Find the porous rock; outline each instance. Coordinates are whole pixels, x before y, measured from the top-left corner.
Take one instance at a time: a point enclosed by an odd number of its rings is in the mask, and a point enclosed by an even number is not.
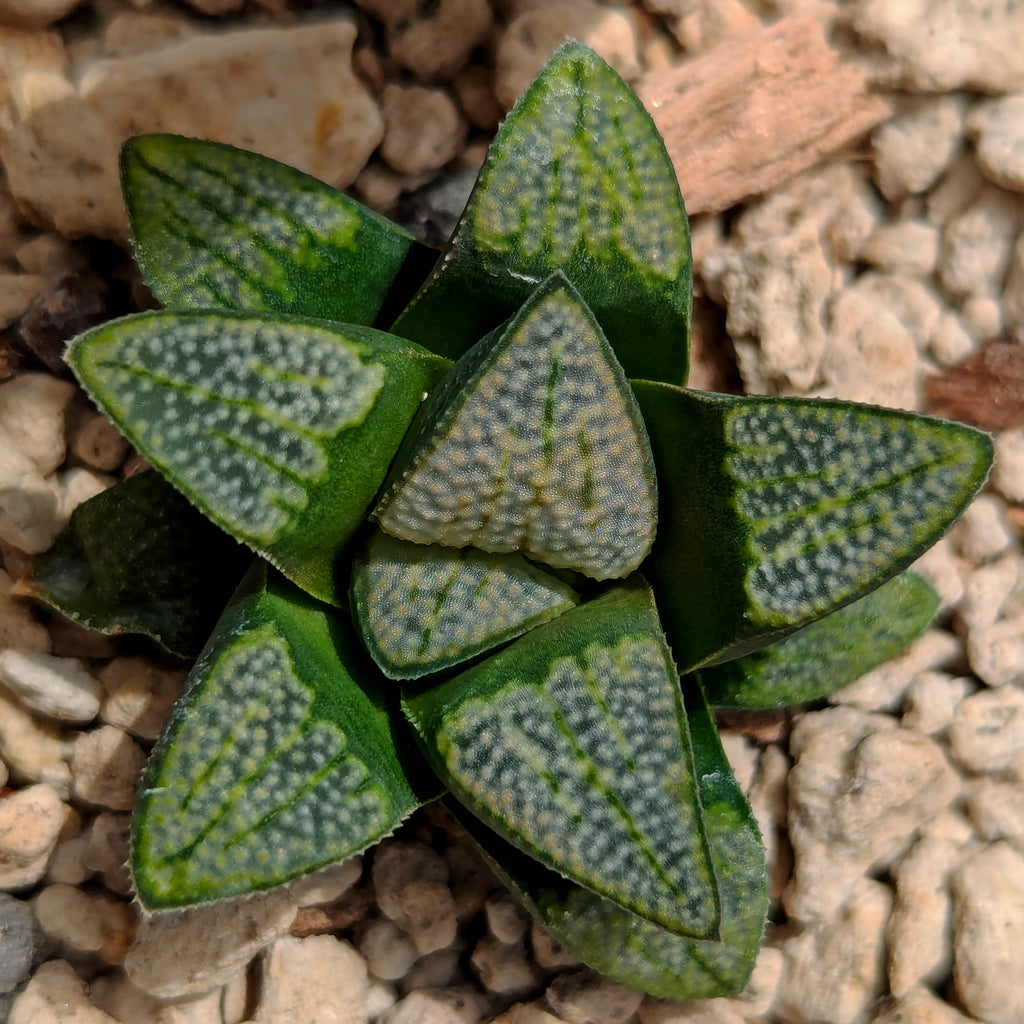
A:
[[[865,262],[888,272],[924,278],[933,273],[938,260],[940,235],[937,227],[921,220],[904,220],[879,225],[866,240],[858,256]]]
[[[911,990],[902,998],[888,1003],[871,1020],[871,1024],[975,1024],[974,1018],[968,1018],[948,1003],[935,996],[929,988],[919,987]]]
[[[381,109],[386,126],[380,156],[395,170],[408,176],[437,170],[456,157],[464,138],[465,128],[456,105],[447,92],[441,89],[417,84],[388,83],[381,94]]]
[[[1000,494],[1011,502],[1024,503],[1024,427],[1015,427],[1001,432],[996,438],[996,456],[991,478],[993,486]]]
[[[444,859],[424,844],[392,842],[379,847],[374,854],[373,879],[380,910],[409,935],[420,956],[443,948],[454,940],[457,928],[453,898],[447,883],[449,869]]]
[[[542,976],[535,965],[531,962],[522,943],[504,943],[489,935],[485,935],[476,943],[471,958],[471,963],[482,983],[488,991],[508,996],[524,995],[536,989],[541,982]]]
[[[966,783],[967,812],[979,836],[990,843],[1005,839],[1020,852],[1024,852],[1024,785],[1021,781],[998,779],[987,775]]]
[[[1019,192],[1024,191],[1024,93],[979,102],[972,110],[966,122],[966,133],[974,142],[977,161],[985,175],[998,186]]]
[[[945,226],[939,266],[939,277],[945,293],[954,300],[973,294],[994,295],[1001,292],[1022,218],[1019,199],[1015,196],[990,185],[965,209],[950,220]]]
[[[1007,770],[1024,751],[1024,693],[1012,686],[1003,686],[996,689],[983,690],[968,697],[958,706],[948,732],[951,755],[965,768],[974,772],[988,772]]]
[[[86,984],[65,960],[50,960],[40,966],[26,987],[16,998],[11,1008],[8,1024],[62,1024],[71,1020],[76,1024],[120,1024],[117,1020],[95,1006],[89,997]]]
[[[990,686],[997,687],[1016,684],[1024,679],[1024,615],[1019,613],[992,623],[973,625],[967,637],[967,652],[970,665],[977,676]]]
[[[475,991],[463,988],[421,989],[412,991],[399,1001],[379,1019],[379,1024],[474,1024],[482,1019],[485,1013],[485,1000]]]
[[[0,802],[0,889],[17,891],[30,887],[40,880],[45,872],[48,859],[56,843],[65,819],[65,808],[56,792],[50,786],[40,783],[13,792]]]
[[[552,1010],[569,1024],[624,1024],[636,1011],[642,1001],[642,994],[587,970],[583,970],[558,975],[546,990],[546,999]]]
[[[925,735],[935,735],[943,732],[951,722],[957,706],[976,686],[969,677],[959,677],[936,671],[927,671],[917,674],[905,693],[901,721],[903,727]]]
[[[391,920],[382,918],[370,922],[363,932],[358,944],[359,951],[364,958],[370,971],[376,978],[391,981],[403,978],[418,956],[416,949],[409,937]]]

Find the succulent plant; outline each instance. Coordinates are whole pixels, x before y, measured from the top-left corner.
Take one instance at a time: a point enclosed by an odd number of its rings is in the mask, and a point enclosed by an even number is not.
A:
[[[135,137],[123,148],[123,185],[142,274],[165,309],[137,314],[82,334],[66,355],[81,384],[158,472],[130,479],[85,504],[34,572],[38,595],[96,629],[146,632],[182,655],[203,648],[150,760],[133,818],[132,869],[139,902],[152,913],[271,888],[369,848],[425,801],[444,798],[498,873],[560,942],[597,970],[660,997],[705,997],[742,987],[761,941],[768,901],[762,838],[718,741],[712,706],[773,707],[820,698],[897,652],[929,623],[938,603],[929,585],[904,569],[944,533],[984,482],[993,454],[988,436],[956,423],[836,401],[709,394],[686,389],[692,283],[687,215],[662,141],[638,98],[596,54],[573,42],[560,48],[501,125],[452,240],[438,253],[355,201],[291,168],[223,145],[162,135]],[[239,584],[214,626],[215,604]]]

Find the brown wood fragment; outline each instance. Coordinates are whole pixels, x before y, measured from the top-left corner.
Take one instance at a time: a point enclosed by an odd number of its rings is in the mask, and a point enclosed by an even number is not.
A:
[[[818,16],[796,14],[753,34],[731,39],[671,69],[647,74],[636,88],[663,135],[690,213],[725,210],[746,198],[772,190],[861,137],[892,113],[888,101],[868,92],[865,73],[828,45]]]
[[[926,388],[926,411],[988,430],[1004,430],[1024,425],[1024,346],[1007,341],[993,341],[963,363],[930,380]]]
[[[348,892],[338,901],[325,905],[300,908],[290,928],[290,936],[302,938],[317,934],[331,933],[346,930],[369,914],[375,902],[372,889],[368,886],[360,886]]]

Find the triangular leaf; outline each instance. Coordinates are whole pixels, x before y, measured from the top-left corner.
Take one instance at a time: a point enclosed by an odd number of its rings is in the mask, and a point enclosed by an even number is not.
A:
[[[459,225],[435,272],[391,330],[454,359],[516,310],[535,287],[557,269],[564,269],[595,313],[628,375],[680,383],[686,379],[692,279],[688,223],[674,170],[652,120],[634,93],[600,57],[577,42],[559,48],[501,125]]]
[[[403,762],[409,755],[397,743],[382,681],[339,618],[274,574],[268,582],[266,563],[259,563],[240,588],[192,671],[147,768],[133,820],[132,868],[139,899],[147,910],[179,907],[270,888],[356,853],[392,831],[421,801],[409,785]],[[422,769],[411,769],[409,778],[424,778]]]
[[[592,968],[624,984],[665,999],[699,999],[731,995],[744,987],[751,973],[761,941],[768,904],[765,857],[759,829],[733,775],[705,701],[694,688],[684,694],[700,800],[720,896],[721,919],[719,940],[700,940],[675,934],[555,874],[498,837],[465,812],[460,813],[453,799],[445,799],[498,874],[519,896],[559,943]]]
[[[719,906],[696,787],[690,742],[675,669],[661,633],[649,588],[638,583],[618,588],[539,627],[480,664],[440,686],[403,699],[404,708],[439,776],[462,803],[515,845],[566,877],[673,931],[706,938],[718,936]]]
[[[274,562],[294,581],[320,599],[338,603],[348,581],[334,580],[336,554],[361,523],[423,395],[445,371],[447,362],[411,344],[368,328],[240,314],[155,312],[113,322],[75,338],[65,356],[85,388],[145,457],[218,525]]]
[[[155,471],[146,471],[111,487],[77,507],[49,550],[35,558],[30,579],[19,584],[20,591],[42,600],[85,627],[110,634],[139,633],[152,637],[168,650],[183,657],[195,657],[207,639],[224,606],[254,556],[211,523]]]
[[[909,413],[833,401],[712,395],[649,382],[634,382],[656,460],[661,496],[659,535],[644,571],[650,575],[676,659],[684,671],[749,652],[857,599],[903,569],[944,533],[984,483],[992,458],[992,439],[971,427]]]
[[[121,154],[122,185],[134,237],[136,256],[146,282],[160,302],[171,307],[276,311],[349,323],[372,324],[404,263],[424,263],[430,251],[391,221],[304,173],[262,156],[217,143],[154,133],[127,140]]]
[[[541,285],[507,326],[487,337],[461,359],[424,408],[413,435],[397,461],[391,481],[374,514],[385,532],[418,543],[460,547],[471,545],[493,553],[517,551],[556,567],[573,569],[598,579],[626,576],[642,562],[653,540],[657,506],[655,477],[644,425],[628,384],[590,311],[560,273]]]
[[[864,597],[774,643],[738,659],[701,670],[698,674],[710,702],[716,706],[751,708],[781,707],[812,701],[827,696],[898,654],[930,624],[940,600],[930,585],[915,573],[905,572]]]
[[[578,597],[570,587],[518,555],[496,555],[469,548],[458,550],[435,545],[425,546],[395,539],[376,530],[353,565],[351,608],[364,642],[380,669],[392,679],[412,679],[450,667],[509,640],[573,607]]]

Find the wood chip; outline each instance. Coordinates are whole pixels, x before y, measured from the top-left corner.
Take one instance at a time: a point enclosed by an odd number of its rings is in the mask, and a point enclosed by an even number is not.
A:
[[[892,112],[889,102],[868,92],[865,73],[828,45],[818,16],[795,15],[745,37],[730,39],[702,55],[668,70],[648,74],[640,80],[637,90],[663,135],[690,213],[727,210],[743,199],[769,191],[865,135]]]
[[[926,410],[934,414],[957,420],[988,430],[1004,430],[1024,425],[1024,346],[1007,341],[993,341],[966,361],[928,382],[926,389]]]

